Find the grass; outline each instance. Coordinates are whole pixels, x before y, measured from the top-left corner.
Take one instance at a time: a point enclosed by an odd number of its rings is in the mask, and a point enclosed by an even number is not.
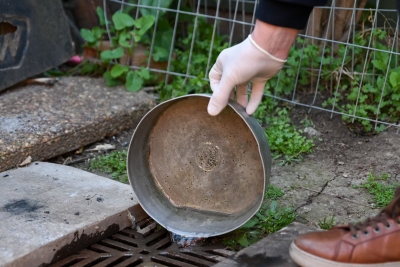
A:
[[[114,151],[104,156],[100,156],[91,161],[90,166],[90,170],[98,170],[106,173],[111,175],[112,179],[116,180],[123,183],[128,183],[128,178],[126,169],[126,165],[127,151]]]
[[[329,217],[325,217],[322,221],[320,219],[318,222],[318,226],[322,229],[327,230],[331,229],[334,225],[335,224],[334,220],[334,216],[332,214],[332,217],[328,218]]]
[[[265,200],[260,209],[248,222],[238,229],[223,236],[223,243],[234,250],[238,250],[244,247],[246,247],[258,241],[264,237],[281,229],[294,221],[296,216],[293,209],[288,207],[279,206],[277,200],[284,195],[284,193],[281,188],[270,185],[265,194]]]
[[[371,171],[368,175],[367,181],[359,186],[355,186],[355,188],[363,188],[368,190],[368,191],[373,197],[376,207],[385,207],[393,198],[395,189],[400,185],[399,183],[389,184],[388,180],[391,176],[383,172],[380,176],[376,176]]]

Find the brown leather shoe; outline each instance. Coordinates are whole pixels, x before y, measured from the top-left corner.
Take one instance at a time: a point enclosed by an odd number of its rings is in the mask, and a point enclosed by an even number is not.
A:
[[[370,218],[363,222],[354,225],[352,224],[335,227],[327,231],[314,232],[302,235],[292,242],[290,249],[290,256],[296,263],[304,267],[363,267],[382,266],[389,267],[400,266],[400,187],[395,192],[395,197],[386,208],[381,211],[376,217]]]

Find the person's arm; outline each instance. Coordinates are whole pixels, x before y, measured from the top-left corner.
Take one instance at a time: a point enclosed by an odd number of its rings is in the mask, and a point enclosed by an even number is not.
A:
[[[262,98],[266,81],[274,76],[282,67],[285,62],[291,47],[300,29],[303,29],[306,25],[310,14],[314,6],[326,4],[327,0],[261,0],[256,12],[256,23],[253,33],[245,40],[241,43],[225,50],[221,52],[209,74],[211,88],[213,93],[208,106],[208,113],[214,116],[219,114],[226,106],[234,88],[236,87],[236,96],[238,103],[245,107],[247,113],[251,115],[257,108]],[[248,82],[252,82],[252,93],[249,101],[247,94],[247,86]]]

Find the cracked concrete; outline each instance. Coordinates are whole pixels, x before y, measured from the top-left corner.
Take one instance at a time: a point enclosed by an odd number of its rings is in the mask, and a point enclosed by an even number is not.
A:
[[[395,130],[390,130],[384,133],[372,137],[352,136],[350,140],[341,140],[341,144],[329,153],[327,147],[339,141],[326,139],[318,143],[314,153],[305,157],[304,161],[295,165],[281,166],[274,164],[271,175],[271,184],[282,188],[286,192],[281,201],[281,205],[291,206],[295,209],[297,216],[297,221],[311,225],[317,226],[319,221],[334,216],[336,224],[340,223],[357,222],[377,214],[380,209],[374,207],[373,196],[368,193],[366,189],[354,188],[367,180],[368,174],[371,172],[378,176],[384,173],[391,175],[387,184],[399,183],[400,145],[398,141],[400,137]]]

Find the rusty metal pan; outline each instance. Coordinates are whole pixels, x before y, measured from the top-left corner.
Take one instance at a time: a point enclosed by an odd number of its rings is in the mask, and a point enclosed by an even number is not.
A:
[[[143,209],[156,221],[168,230],[180,235],[190,237],[207,237],[227,233],[246,223],[258,210],[262,203],[265,189],[269,182],[271,163],[270,151],[264,131],[253,117],[246,114],[245,109],[235,102],[230,101],[227,107],[217,116],[209,116],[206,109],[211,95],[194,94],[177,98],[161,103],[146,114],[138,125],[132,137],[128,152],[127,165],[129,181]]]

